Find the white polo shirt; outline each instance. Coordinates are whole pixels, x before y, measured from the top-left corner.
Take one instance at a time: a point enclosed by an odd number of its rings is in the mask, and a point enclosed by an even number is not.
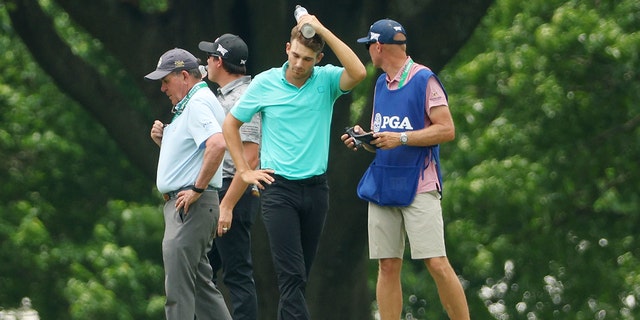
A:
[[[202,166],[206,140],[214,134],[222,132],[221,126],[225,116],[224,110],[214,95],[208,87],[203,87],[195,92],[180,115],[178,116],[164,129],[158,164],[156,185],[159,191],[165,193],[183,188],[194,184]],[[222,184],[222,166],[220,166],[211,180],[210,185],[219,188]]]

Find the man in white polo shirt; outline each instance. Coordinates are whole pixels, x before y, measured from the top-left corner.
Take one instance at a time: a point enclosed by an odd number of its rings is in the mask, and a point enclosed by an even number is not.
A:
[[[210,89],[202,79],[197,59],[186,50],[175,48],[162,55],[155,70],[144,77],[150,80],[161,80],[161,91],[169,97],[173,106],[174,117],[168,125],[156,119],[151,130],[151,138],[160,148],[156,186],[166,200],[164,207],[165,230],[162,245],[165,279],[166,302],[165,307],[166,318],[170,320],[201,319],[231,319],[223,297],[212,281],[212,269],[206,256],[211,247],[219,213],[219,202],[217,190],[222,185],[221,163],[226,149],[220,126],[224,118],[224,111]]]

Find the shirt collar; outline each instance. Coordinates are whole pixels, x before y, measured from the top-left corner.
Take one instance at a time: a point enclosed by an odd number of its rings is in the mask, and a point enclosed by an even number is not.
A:
[[[393,78],[392,77],[391,79],[389,74],[387,74],[386,80],[388,84],[390,84],[394,82],[398,82],[400,81],[404,70],[411,59],[408,55],[403,65],[402,66],[398,71]]]
[[[251,81],[251,76],[247,75],[245,75],[232,81],[223,87],[219,88],[218,90],[221,95],[224,96],[228,94],[232,91],[238,87]]]
[[[281,79],[284,83],[288,83],[287,79],[286,78],[286,71],[289,65],[289,63],[287,60],[283,65],[281,71]],[[310,76],[305,83],[305,85],[313,78],[316,76],[316,72],[315,71],[317,66],[314,66],[313,68]]]
[[[286,71],[289,65],[289,62],[287,61],[286,60],[282,66],[281,73],[281,77],[284,82],[286,82]]]

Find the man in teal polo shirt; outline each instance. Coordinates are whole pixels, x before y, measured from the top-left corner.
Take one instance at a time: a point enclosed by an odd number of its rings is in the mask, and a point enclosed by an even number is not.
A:
[[[262,208],[263,220],[268,233],[280,294],[278,319],[310,319],[304,296],[304,292],[328,209],[328,195],[329,191],[326,175],[329,148],[330,128],[334,102],[366,77],[366,69],[355,53],[312,15],[304,15],[292,30],[290,40],[285,47],[288,59],[281,68],[274,68],[258,74],[225,119],[223,130],[228,149],[239,173],[245,183],[257,184],[262,190]],[[239,129],[243,122],[249,121],[255,113],[260,113],[262,120],[261,170],[252,170],[244,158]],[[323,56],[322,50],[326,42],[344,67],[330,65],[316,66]],[[317,33],[313,38],[303,38],[299,28],[306,23],[310,24]]]

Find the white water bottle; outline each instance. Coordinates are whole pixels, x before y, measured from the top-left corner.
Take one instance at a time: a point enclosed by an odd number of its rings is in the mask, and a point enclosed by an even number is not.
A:
[[[315,30],[310,24],[306,23],[301,27],[301,31],[302,35],[306,38],[312,38],[315,34]],[[308,11],[303,7],[300,5],[296,5],[296,8],[294,12],[294,17],[298,23],[303,14],[304,15],[308,15]]]

